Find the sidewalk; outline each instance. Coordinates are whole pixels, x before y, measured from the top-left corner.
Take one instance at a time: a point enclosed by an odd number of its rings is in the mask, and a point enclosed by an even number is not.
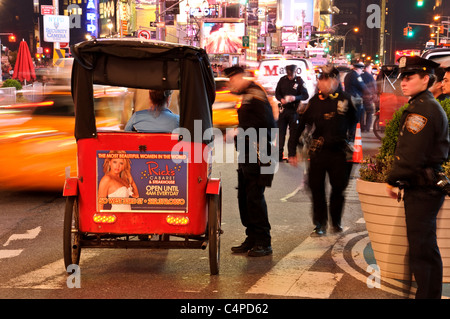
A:
[[[358,194],[356,190],[356,182],[359,177],[360,164],[354,164],[349,184],[346,190],[346,204],[347,208],[361,211],[361,215],[363,219],[363,214],[361,210]],[[363,158],[377,154],[378,150],[381,145],[381,141],[376,138],[374,134],[372,132],[368,133],[362,133],[362,138]],[[362,256],[359,256],[359,265],[362,269],[366,268],[370,265],[376,264],[376,262],[370,242],[370,240],[367,235],[366,241],[359,243],[366,246],[361,248],[360,251]],[[405,283],[403,281],[385,278],[381,278],[382,281],[380,289],[398,296],[402,296],[402,288]],[[443,299],[450,299],[450,283],[444,283],[442,295]],[[415,288],[415,284],[413,281],[413,287],[411,290],[412,295],[411,298],[414,298]],[[355,256],[353,256],[357,264]]]

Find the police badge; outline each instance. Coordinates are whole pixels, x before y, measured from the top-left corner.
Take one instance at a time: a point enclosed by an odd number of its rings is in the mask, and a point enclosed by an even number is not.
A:
[[[400,58],[399,61],[399,68],[403,68],[406,67],[407,58],[408,57],[404,56]]]
[[[337,104],[337,110],[338,114],[343,115],[347,112],[348,108],[348,100],[339,100]]]

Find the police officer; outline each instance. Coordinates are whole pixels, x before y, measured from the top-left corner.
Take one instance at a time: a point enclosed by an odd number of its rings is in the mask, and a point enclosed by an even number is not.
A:
[[[361,117],[363,113],[363,97],[368,88],[365,84],[361,75],[365,66],[362,62],[358,62],[353,65],[353,70],[346,75],[344,79],[344,84],[345,92],[349,94],[352,98],[352,102],[356,109],[357,113],[357,121],[354,126],[350,132],[350,141],[354,141],[356,131],[356,127],[357,123],[361,121]]]
[[[403,113],[401,118],[399,135],[392,169],[387,179],[387,193],[394,198],[399,198],[397,192],[392,188],[397,186],[404,189],[403,196],[408,240],[409,244],[409,263],[411,272],[414,276],[417,284],[416,298],[440,298],[442,291],[442,262],[436,238],[436,220],[438,212],[443,203],[445,195],[436,185],[438,172],[442,170],[441,165],[448,158],[449,150],[449,143],[448,122],[446,114],[428,89],[433,83],[431,75],[439,64],[416,56],[399,58],[399,69],[403,94],[410,97],[408,106]]]
[[[280,78],[275,91],[275,96],[278,101],[280,101],[279,106],[279,115],[277,123],[279,130],[279,162],[283,161],[283,153],[288,125],[289,127],[290,140],[295,135],[294,130],[297,125],[297,109],[300,101],[308,99],[309,95],[304,82],[301,77],[295,75],[297,67],[296,65],[290,65],[286,66],[286,75]],[[291,156],[294,154],[289,154],[287,155]]]
[[[242,104],[238,111],[239,128],[237,138],[238,162],[238,203],[241,221],[246,230],[247,237],[241,245],[232,248],[233,253],[246,253],[253,258],[272,254],[270,226],[268,212],[264,194],[265,188],[271,186],[274,170],[269,167],[274,163],[269,156],[271,152],[278,152],[269,146],[272,139],[272,131],[276,126],[271,106],[264,90],[256,84],[245,77],[245,71],[240,67],[234,66],[224,70],[225,75],[229,78],[228,85],[231,91],[243,96]],[[267,156],[263,159],[264,152]]]
[[[325,188],[325,179],[327,173],[332,188],[331,192],[329,210],[333,232],[342,232],[341,221],[342,213],[345,199],[344,192],[348,184],[349,178],[347,158],[348,142],[347,144],[348,134],[356,121],[356,110],[352,103],[350,95],[342,91],[339,84],[339,71],[332,66],[324,66],[318,82],[318,93],[311,98],[305,111],[301,114],[296,139],[301,135],[306,125],[315,127],[312,134],[312,141],[309,152],[310,164],[308,179],[313,201],[313,222],[315,226],[312,236],[323,236],[327,233],[328,212]],[[295,157],[288,160],[292,165],[296,164]]]

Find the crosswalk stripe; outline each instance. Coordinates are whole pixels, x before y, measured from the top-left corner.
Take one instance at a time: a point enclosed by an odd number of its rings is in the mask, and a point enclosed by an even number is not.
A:
[[[23,234],[12,234],[3,246],[7,246],[9,245],[11,241],[26,239],[33,239],[37,237],[41,230],[41,226],[39,226],[33,229],[29,230],[28,230]]]
[[[20,249],[18,250],[0,250],[0,259],[10,258],[18,256],[23,250],[24,249]]]
[[[250,288],[246,293],[249,294],[262,294],[288,296],[307,297],[315,296],[318,298],[327,298],[332,292],[335,286],[342,277],[342,274],[328,273],[324,272],[320,273],[308,271],[320,257],[334,245],[339,235],[330,235],[322,237],[309,237],[282,259],[267,273]],[[309,280],[316,282],[326,282],[329,284],[311,286]],[[320,275],[325,281],[314,280]]]

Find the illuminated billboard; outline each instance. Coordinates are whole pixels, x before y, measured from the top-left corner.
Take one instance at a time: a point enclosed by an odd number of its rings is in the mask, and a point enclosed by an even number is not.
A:
[[[240,54],[242,47],[242,38],[245,34],[245,24],[242,22],[205,22],[203,26],[205,49],[208,54]]]
[[[286,26],[296,26],[303,25],[303,23],[308,22],[313,23],[314,19],[314,11],[315,9],[314,4],[314,0],[281,0],[281,16],[282,20],[281,25]]]

